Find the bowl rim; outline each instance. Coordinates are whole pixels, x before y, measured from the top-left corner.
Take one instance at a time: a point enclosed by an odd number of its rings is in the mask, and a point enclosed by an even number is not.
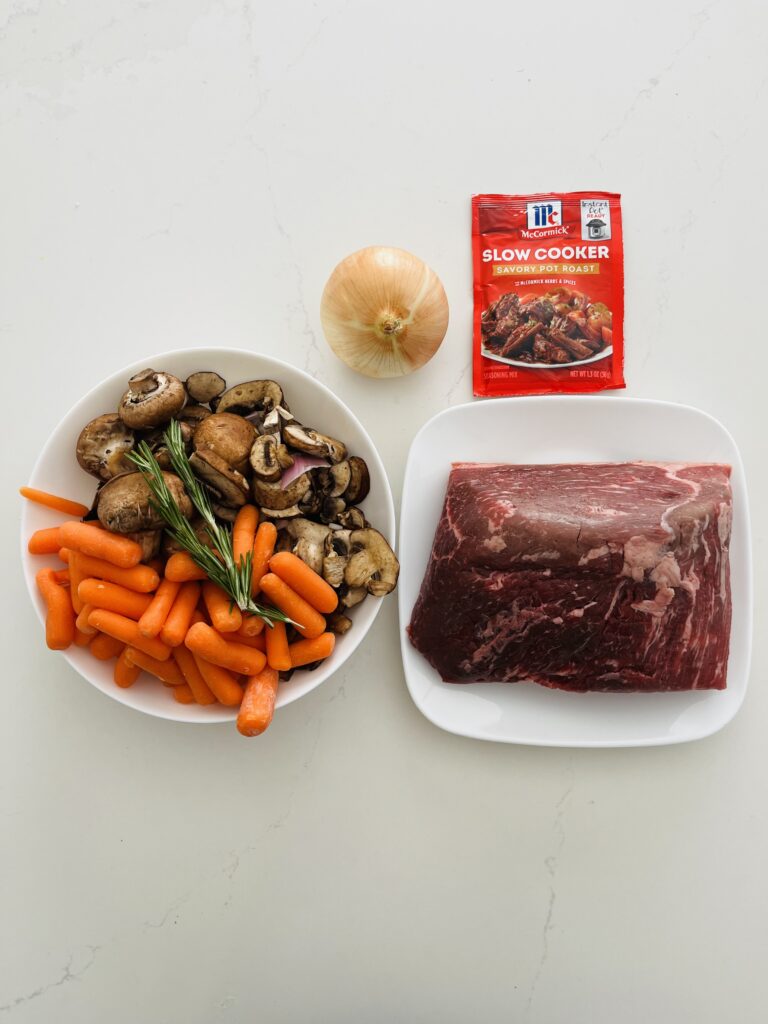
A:
[[[365,427],[353,410],[325,384],[306,371],[274,356],[237,347],[223,346],[202,346],[190,348],[177,348],[144,356],[118,369],[93,385],[61,415],[58,426],[47,437],[35,461],[29,476],[29,486],[39,486],[38,477],[50,449],[55,443],[62,423],[76,415],[102,387],[114,378],[128,377],[145,367],[199,355],[201,362],[225,353],[227,357],[242,357],[248,360],[260,360],[269,365],[269,373],[277,377],[283,367],[325,395],[331,403],[340,405],[352,419],[369,447],[373,463],[383,482],[384,521],[376,525],[395,551],[397,541],[395,505],[388,476],[379,452]],[[95,689],[133,711],[156,718],[193,725],[208,725],[234,721],[238,711],[215,704],[204,718],[185,715],[186,706],[170,703],[157,710],[139,707],[126,701],[124,691],[116,687],[114,691],[103,689],[84,672],[70,649],[59,652],[73,669]],[[278,695],[276,710],[304,697],[341,669],[364,639],[380,612],[382,600],[374,601],[372,613],[364,628],[348,633],[344,638],[344,658],[326,675],[319,669],[311,674],[311,685],[297,693]],[[43,603],[34,583],[35,567],[27,548],[29,533],[27,521],[32,512],[29,502],[24,501],[20,517],[20,541],[22,570],[29,595],[41,624],[45,623]]]

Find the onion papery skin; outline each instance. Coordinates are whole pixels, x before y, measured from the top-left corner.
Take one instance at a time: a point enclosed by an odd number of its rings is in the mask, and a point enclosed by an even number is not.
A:
[[[321,304],[321,319],[326,339],[335,354],[354,370],[372,378],[392,378],[413,372],[430,360],[440,346],[448,326],[448,302],[440,279],[428,265],[405,250],[380,246],[371,246],[351,254],[335,268],[325,287]]]

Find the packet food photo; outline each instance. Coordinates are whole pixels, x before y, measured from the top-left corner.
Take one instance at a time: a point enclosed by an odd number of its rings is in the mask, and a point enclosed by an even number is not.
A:
[[[494,194],[475,195],[472,199],[472,224],[474,295],[473,344],[473,395],[483,397],[586,392],[623,387],[623,322],[624,304],[622,220],[619,194],[598,191],[510,196]]]

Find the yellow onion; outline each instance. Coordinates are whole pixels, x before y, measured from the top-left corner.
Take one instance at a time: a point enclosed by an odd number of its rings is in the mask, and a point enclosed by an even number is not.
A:
[[[401,376],[420,368],[435,354],[445,335],[448,323],[448,303],[441,281],[428,265],[413,255],[401,249],[379,246],[371,246],[355,252],[338,264],[325,286],[321,303],[321,320],[327,341],[337,356],[353,369],[367,376],[380,378]]]

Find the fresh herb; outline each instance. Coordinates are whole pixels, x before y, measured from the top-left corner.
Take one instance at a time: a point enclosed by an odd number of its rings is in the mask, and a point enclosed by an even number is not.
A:
[[[129,453],[128,457],[142,474],[152,493],[152,504],[165,521],[167,530],[176,542],[189,553],[192,558],[208,577],[229,595],[233,603],[242,611],[260,616],[271,626],[273,621],[292,623],[281,611],[255,603],[251,595],[252,557],[250,551],[235,564],[231,530],[217,521],[205,488],[193,473],[184,446],[179,423],[173,419],[164,433],[164,440],[173,469],[182,482],[191,501],[204,521],[205,529],[213,547],[208,547],[197,535],[187,519],[183,515],[163,476],[162,469],[145,440],[140,443],[137,451]]]

